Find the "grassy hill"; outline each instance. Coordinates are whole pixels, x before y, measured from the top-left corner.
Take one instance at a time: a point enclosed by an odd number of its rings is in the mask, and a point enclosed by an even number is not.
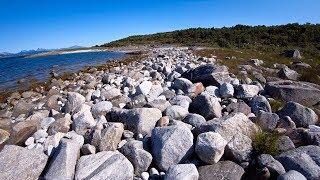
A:
[[[233,27],[213,28],[194,28],[169,32],[159,33],[147,35],[142,35],[132,36],[101,45],[100,47],[115,47],[133,45],[143,45],[147,44],[152,45],[158,45],[169,44],[191,46],[200,46],[215,47],[239,49],[252,49],[270,52],[279,51],[279,52],[289,48],[297,48],[309,56],[320,57],[320,24],[299,24],[295,23],[293,24],[270,26],[255,26],[237,25]]]

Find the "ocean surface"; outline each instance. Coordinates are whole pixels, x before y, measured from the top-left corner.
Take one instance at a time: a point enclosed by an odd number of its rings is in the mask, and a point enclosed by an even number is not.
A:
[[[20,81],[26,81],[33,79],[40,81],[46,81],[50,76],[50,72],[53,70],[59,74],[66,72],[75,72],[87,66],[91,66],[100,65],[105,63],[109,60],[114,59],[119,59],[124,57],[126,54],[118,52],[112,52],[103,51],[99,52],[86,52],[66,54],[54,55],[38,57],[26,57],[4,58],[0,59],[0,92],[9,89],[13,89],[22,85],[17,82]]]

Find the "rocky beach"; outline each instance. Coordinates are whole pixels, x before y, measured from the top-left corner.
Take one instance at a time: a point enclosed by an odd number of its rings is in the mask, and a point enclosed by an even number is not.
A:
[[[32,90],[11,93],[0,106],[0,180],[19,179],[46,179],[51,180],[66,179],[147,180],[161,179],[168,180],[238,180],[242,179],[313,180],[320,180],[320,128],[318,118],[320,110],[320,86],[309,82],[299,81],[297,69],[310,68],[308,64],[296,60],[301,58],[298,50],[293,52],[291,66],[275,63],[271,67],[265,67],[264,59],[246,59],[246,64],[240,64],[235,68],[226,67],[222,62],[235,60],[237,57],[200,56],[191,48],[171,47],[167,48],[149,48],[137,59],[128,63],[119,62],[104,69],[92,67],[86,71],[81,71],[66,79],[54,77],[46,88],[40,86]]]

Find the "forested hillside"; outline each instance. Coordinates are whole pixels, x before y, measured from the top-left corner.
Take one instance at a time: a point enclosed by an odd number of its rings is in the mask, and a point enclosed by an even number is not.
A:
[[[179,30],[171,32],[160,33],[148,35],[142,35],[132,36],[122,39],[101,45],[101,47],[115,47],[120,46],[149,44],[153,45],[166,44],[172,44],[192,46],[205,46],[214,47],[250,49],[256,49],[268,51],[281,50],[285,48],[298,48],[304,52],[313,55],[319,55],[320,51],[320,24],[299,24],[295,23],[293,24],[270,26],[255,26],[237,25],[233,27],[215,28],[194,28],[183,30]]]

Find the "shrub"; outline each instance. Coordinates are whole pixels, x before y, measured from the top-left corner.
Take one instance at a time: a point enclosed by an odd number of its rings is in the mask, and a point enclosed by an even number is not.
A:
[[[256,133],[253,137],[253,142],[252,142],[254,150],[259,154],[269,154],[274,156],[279,154],[279,151],[277,146],[277,142],[280,136],[279,134],[270,132],[261,131],[261,132]]]
[[[282,108],[284,106],[284,102],[280,100],[273,100],[275,99],[269,101],[269,102],[273,113],[274,112],[275,112]]]

